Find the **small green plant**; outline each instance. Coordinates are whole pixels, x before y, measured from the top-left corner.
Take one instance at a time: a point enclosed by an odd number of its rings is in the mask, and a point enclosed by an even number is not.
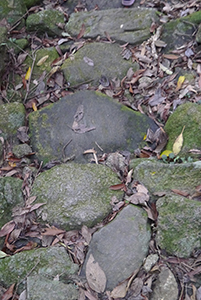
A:
[[[188,163],[193,162],[193,158],[189,156],[190,157],[184,158],[186,157],[180,157],[179,155],[175,156],[174,153],[170,153],[168,156],[163,154],[161,157],[163,163],[169,164],[184,163]]]

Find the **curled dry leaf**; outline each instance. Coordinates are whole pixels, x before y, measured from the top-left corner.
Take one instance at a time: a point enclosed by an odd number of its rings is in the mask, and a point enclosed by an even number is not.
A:
[[[1,228],[0,233],[0,237],[2,237],[8,234],[13,230],[15,226],[15,222],[13,221],[11,221],[7,223]]]
[[[106,284],[106,280],[107,282],[106,276],[104,272],[99,265],[97,261],[96,263],[92,254],[90,254],[89,258],[86,265],[86,275],[87,281],[91,289],[99,293],[103,293],[105,290]]]

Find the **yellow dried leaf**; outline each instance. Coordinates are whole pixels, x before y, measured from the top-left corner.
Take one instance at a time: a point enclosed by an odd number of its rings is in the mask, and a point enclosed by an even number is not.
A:
[[[29,80],[31,73],[31,67],[29,67],[27,72],[25,76],[25,80]]]
[[[173,145],[173,153],[176,155],[180,152],[183,144],[183,132],[185,128],[185,126],[184,126],[180,135],[178,136]]]
[[[180,76],[177,82],[177,84],[176,91],[180,90],[181,87],[185,79],[185,76]]]
[[[37,111],[37,107],[35,103],[33,103],[32,106],[33,110],[36,111]]]
[[[49,58],[49,55],[47,55],[43,57],[37,62],[37,64],[35,65],[40,66]]]
[[[49,78],[50,77],[60,69],[60,66],[56,66],[52,68],[49,74]]]
[[[161,153],[160,157],[162,157],[162,155],[164,155],[168,157],[169,157],[169,153],[170,154],[174,151],[170,150],[165,150]]]

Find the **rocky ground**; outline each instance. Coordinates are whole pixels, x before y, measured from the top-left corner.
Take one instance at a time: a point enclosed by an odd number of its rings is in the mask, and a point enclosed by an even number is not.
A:
[[[0,4],[0,71],[1,75],[0,114],[0,277],[2,299],[108,299],[139,300],[201,299],[200,253],[201,147],[200,131],[201,127],[201,26],[200,1],[136,1],[132,7],[123,7],[120,1],[86,1],[17,0]]]

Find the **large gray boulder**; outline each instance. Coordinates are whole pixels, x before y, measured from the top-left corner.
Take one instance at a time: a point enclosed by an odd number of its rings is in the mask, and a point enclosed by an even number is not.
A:
[[[80,229],[84,225],[90,227],[103,220],[111,211],[111,204],[110,206],[111,197],[115,195],[122,201],[123,192],[112,191],[108,188],[112,185],[120,183],[115,173],[105,166],[92,164],[83,165],[72,163],[68,163],[52,168],[52,169],[41,174],[35,180],[31,194],[37,196],[37,202],[42,202],[47,203],[37,210],[37,214],[40,220],[46,223],[52,224],[67,230],[72,229]]]
[[[105,37],[105,31],[109,34],[111,38],[118,42],[124,43],[135,44],[142,42],[150,37],[150,27],[153,21],[158,21],[157,11],[153,9],[133,8],[128,10],[119,8],[116,9],[103,10],[99,10],[88,12],[80,12],[79,14],[75,13],[71,14],[70,18],[66,26],[66,30],[70,35],[75,36],[79,34],[82,24],[86,25],[85,26],[84,38],[90,38],[94,39],[98,37]]]
[[[73,57],[66,60],[61,68],[67,81],[72,86],[86,82],[91,80],[93,85],[98,85],[101,78],[101,76],[106,76],[110,80],[116,78],[121,79],[126,76],[128,69],[132,68],[134,72],[139,68],[138,64],[131,61],[131,59],[127,60],[123,58],[122,54],[122,49],[117,44],[113,44],[101,43],[93,42],[95,43],[86,44],[80,49],[75,53]]]
[[[93,235],[81,274],[85,274],[88,260],[91,255],[93,256],[95,262],[99,264],[100,267],[104,272],[107,279],[106,290],[111,290],[122,281],[128,278],[134,271],[140,267],[147,254],[150,237],[150,228],[147,222],[147,216],[142,208],[133,205],[129,205],[123,209],[112,222],[102,228]],[[97,285],[99,279],[97,277]]]
[[[127,150],[132,151],[138,147],[143,142],[143,138],[149,126],[154,132],[157,127],[153,120],[142,114],[134,111],[122,105],[103,94],[90,91],[81,91],[72,95],[66,96],[56,103],[44,108],[29,115],[29,122],[32,148],[39,160],[46,162],[57,159],[61,160],[62,158],[65,160],[73,156],[76,162],[86,162],[88,157],[83,155],[83,151],[94,148],[99,153],[101,152],[97,144],[102,148],[104,152],[114,152],[118,150]]]

